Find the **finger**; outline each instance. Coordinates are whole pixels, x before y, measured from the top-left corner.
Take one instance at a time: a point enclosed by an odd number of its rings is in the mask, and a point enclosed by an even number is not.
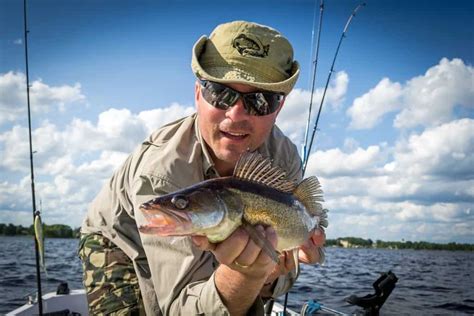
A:
[[[237,258],[247,245],[249,239],[248,235],[243,229],[239,228],[231,234],[227,239],[217,244],[213,252],[217,260],[221,263],[229,265]]]
[[[317,249],[320,248],[316,245],[315,245],[311,238],[305,242],[300,248],[298,252],[298,257],[300,262],[309,264],[313,264],[317,262],[319,259],[319,254]]]
[[[302,248],[300,249],[299,250],[298,257],[300,262],[307,264],[311,264],[315,263],[317,259],[317,255],[315,251],[310,251]]]
[[[192,236],[191,238],[194,245],[198,248],[204,251],[211,251],[215,249],[216,245],[216,244],[209,242],[209,240],[204,236]]]
[[[284,269],[283,273],[286,274],[290,271],[292,271],[295,267],[295,261],[293,253],[291,253],[285,252],[285,262]]]
[[[311,238],[310,238],[313,244],[319,247],[320,247],[324,246],[326,238],[325,235],[326,234],[319,229],[318,229],[314,231],[314,232],[311,236]]]
[[[257,259],[261,251],[261,248],[251,239],[250,238],[247,244],[243,250],[234,261],[235,262],[236,261],[241,265],[245,266],[249,266],[253,264]],[[260,225],[259,225],[255,228],[264,236],[265,236],[265,232],[264,228]]]
[[[276,249],[277,245],[277,235],[275,231],[272,227],[268,226],[270,227],[265,228],[264,232],[266,237],[274,248]],[[272,259],[266,252],[262,251],[261,251],[256,261],[257,262],[261,264],[265,264],[266,265],[272,262],[275,264]]]

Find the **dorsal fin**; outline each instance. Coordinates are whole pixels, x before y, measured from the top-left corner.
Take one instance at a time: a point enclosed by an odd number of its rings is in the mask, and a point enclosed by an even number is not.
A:
[[[272,162],[267,158],[265,158],[257,152],[245,152],[239,159],[234,170],[233,176],[240,179],[259,183],[271,187],[280,191],[290,193],[297,187],[295,182],[287,179],[285,171],[276,166],[272,166]]]
[[[323,208],[320,202],[324,202],[323,196],[323,192],[319,181],[316,176],[312,176],[307,178],[300,182],[296,188],[293,193],[301,203],[305,206],[307,210],[310,214],[319,218],[319,225],[323,227],[327,227],[327,210]]]

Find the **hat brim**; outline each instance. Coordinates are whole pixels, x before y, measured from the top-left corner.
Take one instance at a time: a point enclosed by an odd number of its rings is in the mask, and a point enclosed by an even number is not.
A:
[[[299,65],[297,61],[293,61],[290,77],[282,81],[276,82],[262,82],[256,81],[250,78],[251,76],[247,75],[244,71],[230,65],[226,68],[221,69],[222,73],[233,74],[232,78],[226,78],[214,76],[208,73],[201,65],[199,61],[199,58],[208,40],[207,36],[202,36],[195,44],[193,48],[191,67],[192,67],[193,71],[198,78],[225,84],[232,83],[239,83],[251,86],[261,90],[284,93],[286,96],[291,92],[298,78],[300,71]]]

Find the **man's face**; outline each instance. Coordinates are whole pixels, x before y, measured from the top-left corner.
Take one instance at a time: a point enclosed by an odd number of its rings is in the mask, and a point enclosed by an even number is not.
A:
[[[275,122],[277,116],[282,106],[283,101],[278,110],[273,113],[263,116],[256,116],[247,114],[244,107],[243,100],[239,99],[235,105],[226,110],[222,110],[214,107],[205,101],[200,93],[202,88],[199,82],[196,82],[195,93],[195,98],[197,110],[199,117],[199,127],[203,137],[214,160],[217,170],[222,176],[231,173],[238,159],[242,153],[248,150],[254,150],[260,146],[267,138]],[[258,91],[254,88],[243,84],[229,84],[226,86],[243,93]]]

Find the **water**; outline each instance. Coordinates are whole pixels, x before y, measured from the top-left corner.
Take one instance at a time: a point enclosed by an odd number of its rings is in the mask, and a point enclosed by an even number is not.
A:
[[[24,237],[10,237],[0,236],[0,315],[12,310],[26,303],[29,295],[35,295],[36,291],[36,270],[34,248],[34,240],[32,236]],[[56,239],[48,238],[45,243],[46,255],[45,255],[47,274],[42,273],[42,288],[43,294],[50,292],[55,292],[57,287],[60,282],[68,282],[70,288],[82,288],[82,269],[80,261],[76,254],[78,243],[78,239]]]
[[[474,252],[431,251],[422,250],[355,249],[327,248],[327,261],[324,267],[308,266],[302,266],[303,271],[298,281],[290,292],[288,306],[293,309],[299,311],[303,303],[310,299],[314,299],[328,307],[347,313],[354,313],[358,309],[343,300],[353,294],[360,296],[374,293],[373,282],[384,272],[391,270],[399,279],[395,288],[381,310],[381,315],[474,315]]]
[[[373,293],[372,283],[379,277],[381,272],[393,271],[399,279],[396,287],[381,310],[381,315],[474,315],[474,252],[426,251],[369,249],[352,249],[330,248],[327,251],[327,261],[325,267],[309,266],[302,266],[301,277],[290,292],[288,306],[294,310],[300,310],[303,303],[310,299],[314,299],[333,309],[348,313],[353,312],[357,309],[346,303],[343,299],[353,294],[360,296]],[[36,288],[35,263],[32,237],[0,237],[0,315],[26,303],[27,295],[34,293]],[[78,239],[47,239],[45,247],[48,277],[43,274],[43,293],[54,291],[59,283],[65,281],[69,283],[70,288],[82,288],[82,278],[80,262],[76,255]]]

